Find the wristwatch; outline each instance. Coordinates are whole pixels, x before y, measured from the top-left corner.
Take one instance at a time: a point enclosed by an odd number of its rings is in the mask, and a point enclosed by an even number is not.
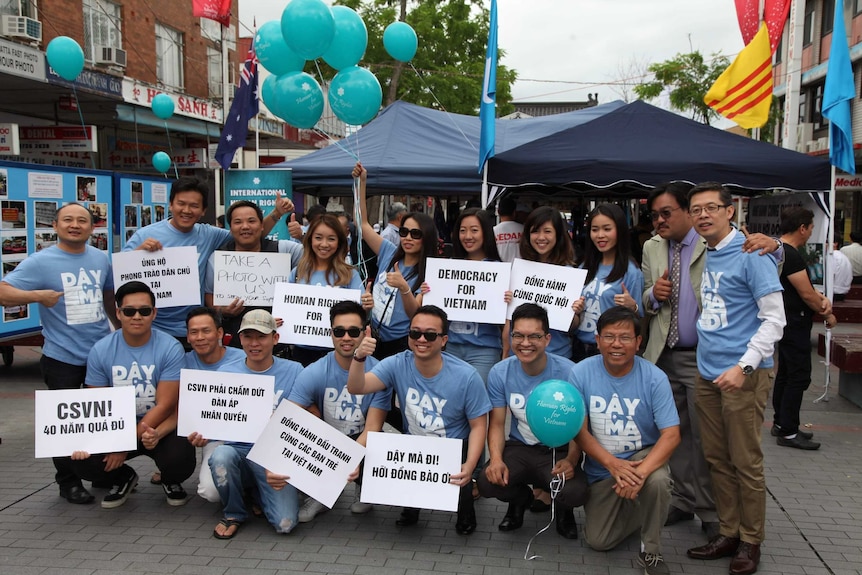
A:
[[[354,360],[360,363],[364,363],[367,359],[367,356],[359,357],[357,355],[357,351],[359,350],[354,350],[353,356],[353,360]]]
[[[744,376],[748,376],[752,374],[754,371],[754,367],[750,365],[745,365],[740,362],[738,365],[741,369]]]

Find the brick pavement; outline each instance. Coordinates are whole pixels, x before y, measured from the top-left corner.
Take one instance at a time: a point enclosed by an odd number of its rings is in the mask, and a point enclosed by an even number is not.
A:
[[[393,524],[400,510],[381,505],[365,516],[352,516],[349,511],[353,488],[349,486],[334,509],[286,536],[277,536],[264,519],[250,519],[233,540],[221,541],[210,536],[220,514],[220,507],[195,497],[186,507],[168,507],[160,488],[145,481],[155,466],[145,457],[132,461],[143,480],[125,506],[114,510],[70,505],[58,497],[51,462],[33,458],[33,390],[43,388],[38,370],[38,348],[17,348],[14,366],[0,370],[0,575],[57,574],[103,575],[114,574],[262,574],[317,573],[368,575],[418,575],[434,573],[458,573],[482,575],[577,573],[609,575],[641,573],[634,560],[640,544],[634,536],[612,552],[600,553],[588,549],[582,541],[565,541],[552,529],[538,536],[532,550],[543,557],[525,562],[524,555],[528,539],[548,522],[549,514],[528,514],[523,528],[513,533],[501,533],[495,528],[505,511],[505,504],[485,499],[477,503],[478,531],[467,538],[454,533],[455,513],[423,512],[418,526],[402,529]],[[813,383],[803,407],[802,422],[811,423],[822,448],[814,453],[778,447],[765,429],[764,446],[769,496],[767,503],[767,535],[759,573],[862,575],[862,411],[837,395],[837,373],[833,372],[829,402],[811,403],[822,391],[823,371],[817,358]],[[701,562],[687,559],[684,550],[704,540],[697,520],[664,529],[664,557],[672,573],[727,574],[728,560]],[[582,510],[577,510],[579,525],[583,523]],[[105,492],[96,489],[97,501]],[[186,490],[195,491],[192,480]]]

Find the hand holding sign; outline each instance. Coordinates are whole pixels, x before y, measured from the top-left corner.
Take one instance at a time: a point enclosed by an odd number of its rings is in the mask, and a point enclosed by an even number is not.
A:
[[[284,488],[284,486],[288,484],[290,477],[287,475],[277,474],[265,468],[266,483],[274,490],[279,491]]]
[[[666,269],[662,275],[655,283],[653,287],[653,295],[658,302],[663,302],[669,299],[672,293],[672,285],[668,278],[669,278],[669,270]]]
[[[148,238],[138,246],[137,250],[155,251],[159,251],[163,249],[162,244],[157,240],[153,238]]]
[[[585,297],[581,296],[572,303],[572,309],[576,316],[580,315],[583,311],[585,306]]]
[[[222,306],[221,310],[220,310],[223,316],[227,316],[234,317],[240,315],[244,310],[244,301],[237,297],[238,298],[234,298],[228,306]]]
[[[207,444],[209,440],[203,437],[200,433],[196,432],[191,432],[187,437],[188,441],[195,447],[203,447]]]

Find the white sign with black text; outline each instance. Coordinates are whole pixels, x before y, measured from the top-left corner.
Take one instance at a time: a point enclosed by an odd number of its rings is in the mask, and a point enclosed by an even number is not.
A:
[[[506,318],[510,319],[514,310],[523,303],[534,303],[540,305],[548,311],[550,328],[561,331],[568,332],[574,316],[572,305],[581,295],[585,282],[587,271],[579,268],[534,262],[516,258],[512,265],[510,288],[513,293],[513,298],[508,307]]]
[[[435,305],[446,311],[449,319],[453,321],[473,322],[491,324],[504,324],[506,319],[506,306],[504,295],[509,286],[511,266],[508,262],[491,262],[435,258],[427,258],[425,280],[431,290],[423,296],[423,304]]]
[[[114,253],[112,257],[114,285],[118,287],[130,281],[140,281],[149,285],[157,300],[156,308],[191,305],[201,305],[197,249],[192,246],[166,248],[153,252],[141,250]]]
[[[361,290],[290,283],[280,283],[275,286],[272,316],[283,319],[283,324],[278,330],[280,337],[280,343],[299,344],[332,349],[331,330],[329,311],[334,304],[346,300],[360,302]]]

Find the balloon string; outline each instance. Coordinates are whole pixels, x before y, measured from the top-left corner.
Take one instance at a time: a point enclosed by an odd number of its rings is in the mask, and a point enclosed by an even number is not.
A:
[[[560,491],[562,490],[565,484],[565,474],[556,474],[551,480],[549,484],[551,500],[551,516],[548,524],[536,533],[529,541],[525,550],[524,559],[529,561],[543,557],[540,555],[530,555],[530,549],[533,543],[538,536],[548,530],[555,520],[556,512],[555,500]],[[552,470],[556,465],[556,448],[552,448]]]
[[[447,117],[458,131],[474,152],[479,153],[473,142],[461,129],[454,120],[449,112],[445,108],[434,93],[430,85],[427,84],[421,74],[415,67],[412,62],[408,62],[408,63],[422,83],[425,88],[426,88],[442,111],[444,111]]]
[[[368,274],[367,265],[364,256],[364,251],[362,247],[363,236],[362,235],[362,224],[361,213],[359,204],[360,200],[359,193],[360,178],[354,178],[353,187],[354,211],[354,219],[356,234],[355,240],[357,248],[357,255],[358,261],[353,263],[357,268],[364,286],[368,279]]]
[[[75,100],[76,106],[84,135],[86,136],[86,127],[82,113],[76,88],[74,84],[72,84],[73,93]],[[90,156],[92,169],[96,169],[95,159],[94,152],[87,152]]]
[[[169,144],[169,147],[171,162],[173,165],[176,179],[179,179],[178,173],[178,169],[174,160],[173,155],[172,143],[167,122],[166,119],[164,123],[165,126],[168,144]]]

